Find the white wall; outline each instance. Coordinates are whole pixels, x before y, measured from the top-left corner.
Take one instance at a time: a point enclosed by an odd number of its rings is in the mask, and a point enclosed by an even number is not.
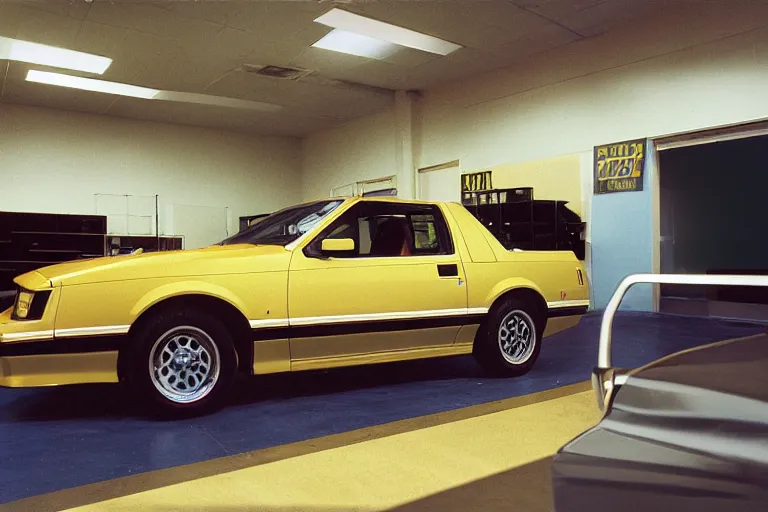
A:
[[[723,2],[665,2],[647,19],[637,19],[621,26],[621,30],[554,49],[518,64],[425,92],[419,101],[414,116],[414,167],[419,168],[459,159],[464,172],[498,164],[522,162],[569,154],[590,154],[595,145],[635,138],[652,137],[768,118],[768,28],[768,3],[745,0]],[[333,185],[394,173],[396,152],[392,112],[358,119],[343,127],[317,133],[303,142],[304,198],[324,195]],[[591,158],[585,158],[585,172],[591,172]]]
[[[236,133],[7,104],[0,104],[0,209],[8,211],[95,214],[95,194],[113,194],[160,195],[161,228],[168,232],[174,221],[163,217],[170,204],[229,208],[229,232],[237,232],[239,216],[270,212],[301,200],[300,169],[300,141],[288,138],[264,138]]]
[[[634,138],[651,137],[764,118],[768,117],[768,29],[759,27],[768,25],[768,4],[746,3],[735,0],[729,10],[702,2],[690,9],[664,12],[663,17],[644,24],[626,25],[622,32],[580,42],[540,56],[529,64],[495,72],[476,80],[459,84],[426,94],[420,110],[421,142],[415,157],[421,166],[459,158],[463,168],[469,170],[502,163],[522,162],[560,155],[591,151],[594,145]]]
[[[397,175],[395,112],[395,108],[357,119],[341,127],[320,132],[302,140],[302,194],[305,201],[329,196],[330,189],[358,181]]]

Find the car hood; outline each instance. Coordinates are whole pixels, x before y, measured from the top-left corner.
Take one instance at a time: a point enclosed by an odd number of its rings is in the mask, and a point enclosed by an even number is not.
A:
[[[237,245],[215,246],[199,249],[118,256],[74,261],[41,268],[34,272],[49,282],[53,286],[163,277],[174,277],[246,273],[287,270],[291,253],[281,246],[257,246],[246,244]],[[20,276],[17,281],[30,281],[24,276]]]
[[[618,435],[664,443],[685,451],[710,453],[725,459],[737,459],[763,466],[768,459],[768,444],[754,441],[764,438],[768,422],[768,335],[762,334],[718,343],[678,353],[652,363],[632,373],[617,391],[609,411],[597,427]],[[575,451],[572,445],[563,449],[570,452]]]
[[[759,334],[742,338],[719,342],[673,354],[653,362],[632,372],[627,382],[644,389],[694,389],[699,394],[711,396],[722,395],[753,400],[764,403],[768,407],[768,334]]]

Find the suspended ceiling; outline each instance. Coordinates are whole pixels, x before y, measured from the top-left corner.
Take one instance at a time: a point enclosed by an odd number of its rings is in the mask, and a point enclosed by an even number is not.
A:
[[[24,81],[28,70],[46,68],[19,62],[0,61],[0,102],[30,105],[263,134],[299,136],[386,108],[394,102],[394,90],[423,90],[531,58],[550,49],[600,34],[649,13],[659,1],[643,0],[384,0],[371,1],[275,0],[228,1],[222,0],[172,1],[0,0],[0,35],[111,57],[114,62],[100,79],[165,90],[207,94],[283,105],[279,112],[262,112],[196,104],[155,101],[63,88]],[[374,60],[311,47],[331,29],[312,20],[335,7],[458,43],[464,48],[445,56],[408,49],[384,60]],[[297,81],[265,77],[244,70],[243,65],[274,65],[304,68],[312,72]]]

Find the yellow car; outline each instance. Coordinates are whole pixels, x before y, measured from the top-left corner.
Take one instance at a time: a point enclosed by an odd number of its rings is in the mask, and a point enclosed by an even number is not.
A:
[[[0,386],[21,387],[124,381],[146,402],[167,413],[202,412],[222,405],[238,371],[257,374],[305,370],[473,353],[486,370],[512,376],[525,374],[537,360],[543,335],[575,325],[590,303],[583,267],[572,252],[507,251],[462,205],[377,198],[327,199],[291,207],[273,214],[221,243],[204,249],[99,258],[54,265],[16,277],[18,291],[14,306],[0,315]]]

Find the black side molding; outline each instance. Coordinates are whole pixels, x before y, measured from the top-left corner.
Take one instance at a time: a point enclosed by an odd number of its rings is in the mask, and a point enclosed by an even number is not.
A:
[[[120,334],[116,335],[108,335],[50,339],[4,343],[0,347],[0,357],[9,357],[39,355],[73,354],[117,351],[127,339],[127,335]]]
[[[588,310],[588,306],[568,306],[570,307],[552,308],[548,308],[548,317],[550,318],[570,316],[577,316],[586,314]]]

